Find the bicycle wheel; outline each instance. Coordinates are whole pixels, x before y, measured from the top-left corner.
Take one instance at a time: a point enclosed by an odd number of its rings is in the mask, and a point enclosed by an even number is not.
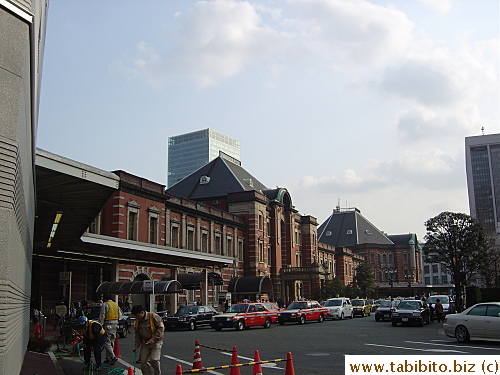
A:
[[[72,337],[65,335],[61,335],[57,341],[57,345],[58,351],[63,352],[70,352],[72,349]]]

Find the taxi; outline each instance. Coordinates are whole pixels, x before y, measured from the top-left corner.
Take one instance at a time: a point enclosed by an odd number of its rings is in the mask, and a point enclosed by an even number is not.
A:
[[[271,311],[262,303],[240,303],[238,304],[234,304],[224,313],[212,316],[210,323],[211,327],[220,332],[224,328],[234,328],[237,330],[247,329],[253,326],[263,326],[264,328],[268,328],[277,321],[277,311]]]
[[[361,299],[353,299],[352,301],[351,299],[353,314],[353,316],[358,316],[358,315],[363,317],[366,316],[370,316],[372,308],[373,307],[369,304],[368,304],[367,300]]]
[[[328,310],[325,306],[324,308],[318,301],[295,301],[290,304],[285,310],[278,312],[278,324],[283,325],[287,322],[296,322],[299,324],[303,324],[307,321],[311,321],[316,320],[319,322],[323,322],[328,314]]]

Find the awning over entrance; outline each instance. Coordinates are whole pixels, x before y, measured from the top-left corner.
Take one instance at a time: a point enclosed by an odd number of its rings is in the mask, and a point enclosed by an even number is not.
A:
[[[249,276],[247,277],[234,277],[230,280],[228,291],[234,294],[265,294],[272,295],[273,293],[272,283],[269,277],[265,276]]]
[[[105,282],[101,283],[97,289],[97,293],[124,294],[149,294],[153,293],[153,291],[146,289],[143,281],[134,281],[132,282]],[[154,293],[157,294],[178,293],[182,292],[182,287],[180,283],[176,280],[170,280],[166,281],[157,281],[154,283]]]
[[[186,273],[177,275],[177,280],[181,285],[183,289],[194,290],[200,289],[201,284],[202,280],[202,273]],[[208,280],[209,284],[212,283],[215,285],[223,285],[223,280],[221,275],[215,272],[208,272]]]

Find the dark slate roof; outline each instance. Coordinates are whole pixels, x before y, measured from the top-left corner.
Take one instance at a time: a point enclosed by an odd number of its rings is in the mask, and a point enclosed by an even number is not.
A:
[[[360,213],[357,209],[350,211],[336,211],[323,223],[318,227],[318,241],[336,247],[352,247],[364,244],[393,245],[393,242],[365,218]]]
[[[394,244],[399,245],[399,244],[408,246],[407,245],[409,244],[410,240],[413,240],[416,245],[417,243],[416,234],[412,233],[407,233],[409,234],[389,235],[387,236]]]
[[[231,193],[238,192],[251,191],[255,190],[261,192],[268,189],[264,185],[239,165],[235,164],[224,158],[218,157],[212,161],[175,184],[166,191],[170,194],[194,200],[204,200],[212,198],[224,197]],[[203,176],[209,177],[209,183],[199,183]]]

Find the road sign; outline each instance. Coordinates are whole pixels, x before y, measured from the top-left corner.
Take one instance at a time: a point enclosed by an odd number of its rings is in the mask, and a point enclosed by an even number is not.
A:
[[[71,281],[71,276],[72,272],[60,272],[59,275],[59,285],[70,285]]]
[[[152,292],[153,290],[154,285],[154,281],[152,280],[144,280],[143,283],[143,291],[148,292]]]

